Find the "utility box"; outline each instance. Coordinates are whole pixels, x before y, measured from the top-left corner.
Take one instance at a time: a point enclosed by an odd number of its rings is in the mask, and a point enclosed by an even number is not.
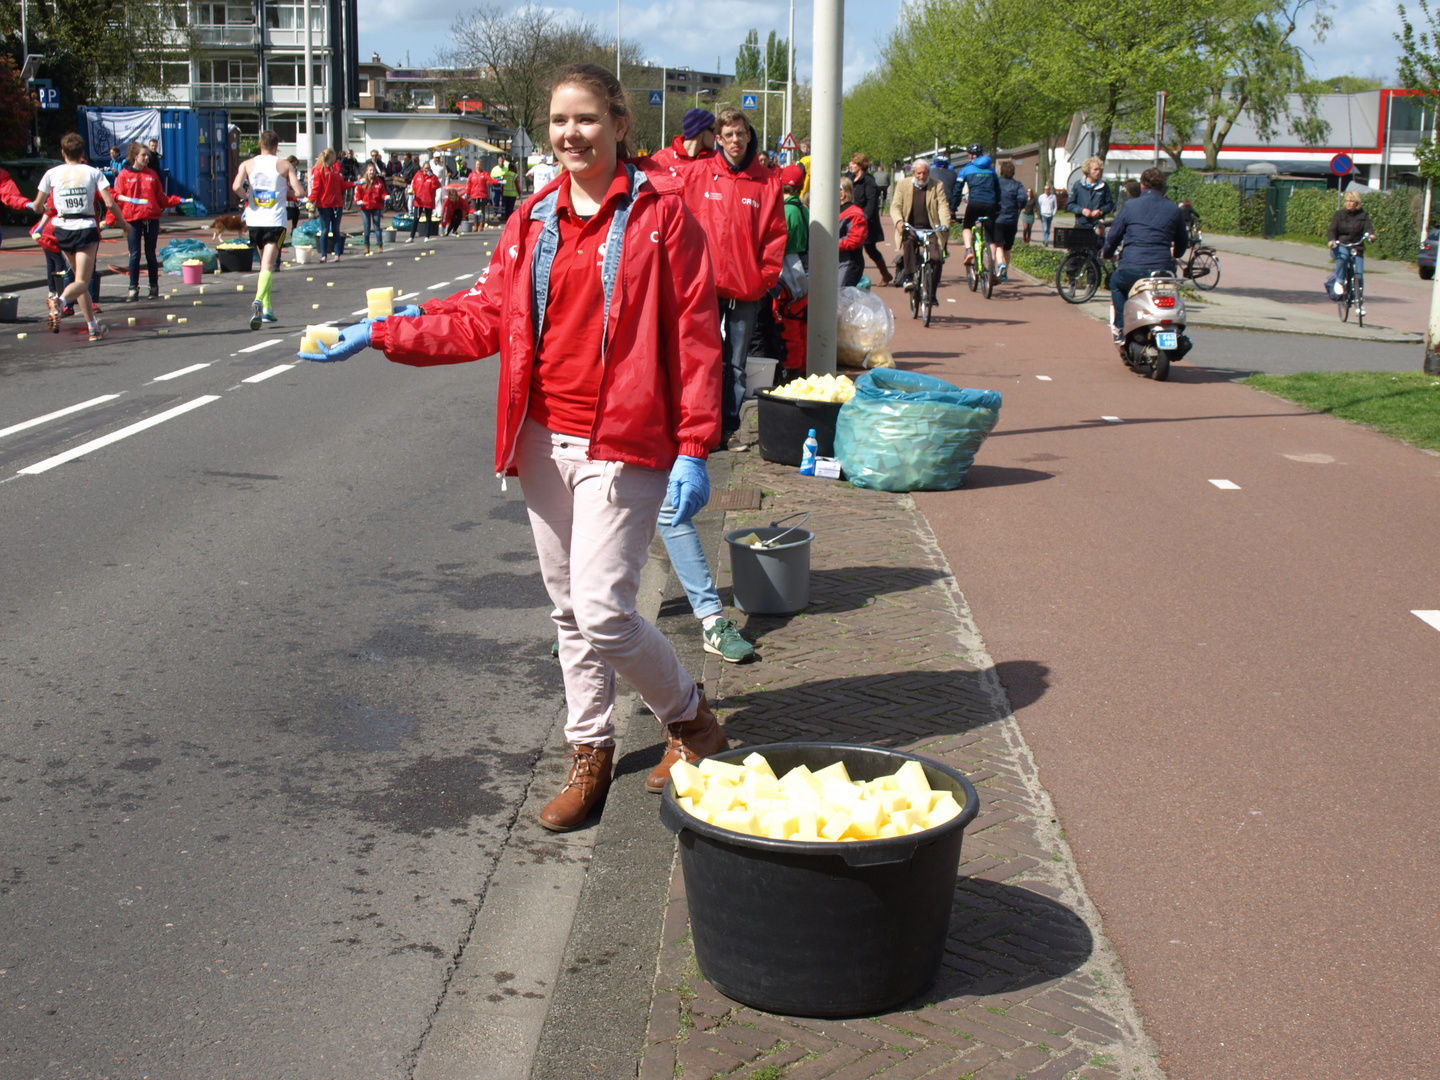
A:
[[[199,200],[214,214],[231,208],[231,140],[226,109],[154,108],[150,109],[121,106],[93,106],[79,108],[79,129],[86,139],[88,160],[101,165],[109,159],[109,146],[120,145],[123,154],[131,141],[147,142],[151,138],[158,138],[161,155],[160,170],[167,194]]]

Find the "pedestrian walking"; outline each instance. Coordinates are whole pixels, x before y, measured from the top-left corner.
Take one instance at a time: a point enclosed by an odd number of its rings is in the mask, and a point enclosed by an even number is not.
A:
[[[289,232],[292,239],[295,231],[298,226],[301,212],[300,202],[304,192],[297,186],[293,186],[287,189],[285,206],[286,218]],[[296,177],[301,177],[301,167],[298,159],[295,155],[291,155],[286,158]]]
[[[1021,182],[1014,179],[1015,168],[1012,160],[1004,160],[999,167],[999,201],[991,232],[993,264],[997,270],[999,282],[1006,282],[1008,278],[1008,268],[1021,214],[1027,198],[1027,190]]]
[[[1031,242],[1032,229],[1036,218],[1036,197],[1032,188],[1026,188],[1026,200],[1022,208],[1020,218],[1022,241],[1028,246]]]
[[[373,231],[378,251],[383,254],[383,211],[388,191],[386,183],[373,161],[367,163],[361,180],[355,189],[355,202],[361,208],[365,255],[371,254],[371,236]]]
[[[46,202],[45,213],[32,231],[31,235],[45,254],[47,294],[47,302],[53,298],[61,304],[61,317],[68,318],[74,314],[74,303],[61,297],[63,292],[76,278],[55,238],[54,223],[56,215],[53,192]],[[100,277],[97,266],[92,272],[88,291],[96,314],[100,315]],[[32,203],[26,202],[25,210],[32,210]],[[98,206],[95,220],[100,218]]]
[[[498,217],[502,218],[503,224],[503,178],[507,170],[507,163],[505,157],[498,157],[496,165],[490,170],[491,182],[490,193],[492,201],[492,207]]]
[[[891,183],[891,175],[889,170],[882,164],[875,170],[874,177],[879,195],[880,205],[882,212],[888,200],[888,194]]]
[[[722,435],[727,446],[740,428],[740,408],[746,389],[745,364],[760,302],[779,279],[787,239],[779,180],[756,163],[757,139],[743,111],[729,107],[717,116],[719,154],[680,167],[686,202],[704,232],[715,272],[725,362],[722,404]]]
[[[443,155],[436,151],[432,156],[428,167],[438,182],[437,206],[442,202],[448,189],[451,177]]]
[[[274,271],[279,259],[280,245],[285,233],[287,200],[291,190],[298,192],[302,186],[300,175],[290,162],[276,157],[280,137],[275,131],[267,129],[259,133],[259,154],[240,164],[231,189],[246,203],[243,216],[252,246],[261,252],[261,264],[249,326],[252,331],[260,330],[262,323],[275,323],[277,319],[272,303],[271,291]]]
[[[55,239],[75,275],[75,280],[63,289],[59,301],[51,299],[49,303],[49,324],[52,332],[59,332],[62,315],[62,301],[77,299],[88,326],[90,341],[99,340],[107,331],[96,315],[88,289],[100,240],[100,233],[95,218],[95,204],[98,195],[117,220],[122,216],[103,171],[85,163],[85,141],[78,133],[70,132],[61,138],[61,153],[65,163],[48,170],[41,178],[31,209],[42,214],[53,191],[56,214],[53,221]]]
[[[1037,208],[1042,227],[1042,244],[1050,246],[1052,223],[1057,211],[1058,199],[1052,184],[1047,183],[1044,187],[1043,192],[1037,198]]]
[[[489,201],[489,193],[492,181],[488,172],[477,163],[466,179],[466,195],[469,200],[477,230],[484,225],[484,209]]]
[[[706,455],[719,436],[720,356],[713,280],[705,239],[672,178],[628,163],[633,116],[614,73],[587,63],[560,71],[550,101],[549,136],[565,172],[507,224],[493,259],[474,289],[343,331],[339,345],[306,359],[343,360],[371,344],[393,361],[420,366],[474,361],[500,353],[496,470],[520,478],[559,638],[559,657],[565,683],[571,766],[565,786],[540,814],[544,827],[559,832],[580,827],[609,789],[614,761],[614,713],[618,675],[631,684],[666,729],[666,752],[645,784],[661,791],[676,760],[697,761],[726,747],[725,736],[700,688],[687,673],[665,637],[635,612],[639,579],[662,502],[669,496],[677,521],[688,521],[709,497]],[[512,333],[515,325],[535,326],[534,335]]]
[[[156,252],[159,229],[159,220],[164,210],[178,206],[183,200],[178,196],[165,196],[159,174],[149,167],[149,149],[137,142],[131,142],[124,164],[112,186],[121,205],[121,213],[128,227],[129,281],[126,302],[138,302],[141,254],[143,249],[149,281],[148,299],[159,298],[158,281],[159,263]]]
[[[412,197],[410,235],[406,242],[413,244],[422,212],[425,218],[427,239],[431,232],[439,187],[439,181],[429,169],[416,171],[410,183],[410,189]]]
[[[862,212],[868,224],[868,234],[865,241],[864,254],[869,256],[874,263],[881,277],[881,285],[890,285],[892,276],[878,247],[878,243],[885,238],[881,220],[881,198],[878,185],[869,171],[870,163],[868,156],[863,153],[856,153],[851,158],[849,168],[854,188],[854,203]]]
[[[492,179],[498,179],[500,183],[502,221],[507,220],[512,212],[519,196],[518,177],[515,171],[503,157],[498,167],[500,174],[497,178],[492,172]]]

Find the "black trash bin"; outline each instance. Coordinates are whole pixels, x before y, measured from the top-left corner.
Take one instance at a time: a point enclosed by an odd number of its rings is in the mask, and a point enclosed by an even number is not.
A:
[[[801,462],[804,443],[811,428],[815,429],[818,446],[817,456],[829,457],[834,456],[834,439],[841,403],[811,401],[780,396],[769,390],[762,390],[757,393],[759,451],[765,461],[797,467]]]
[[[959,772],[916,755],[876,747],[818,743],[784,743],[741,748],[714,755],[718,760],[736,762],[754,751],[764,755],[778,776],[803,763],[813,771],[842,760],[852,779],[866,780],[893,773],[908,760],[920,761],[934,790],[951,790],[963,811],[936,829],[904,837],[842,843],[772,840],[722,830],[685,813],[675,801],[673,783],[664,788],[661,821],[678,836],[693,939],[700,970],[710,984],[732,999],[768,1012],[811,1017],[871,1016],[919,995],[938,975],[947,936],[964,829],[979,812],[976,789]]]

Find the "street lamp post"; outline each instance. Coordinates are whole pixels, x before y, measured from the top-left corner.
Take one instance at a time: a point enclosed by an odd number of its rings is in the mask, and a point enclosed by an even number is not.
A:
[[[616,71],[617,81],[621,81],[621,0],[617,0],[617,17],[616,40]]]
[[[304,77],[305,93],[305,141],[306,167],[311,168],[314,163],[314,101],[311,14],[312,9],[310,0],[305,0],[303,8],[304,28],[304,45],[303,60],[305,67]],[[265,32],[262,26],[261,33]]]
[[[844,0],[815,0],[812,104],[810,134],[812,146],[810,196],[809,271],[810,279],[807,342],[807,366],[810,373],[835,373],[837,356],[839,174],[842,92],[843,36]]]
[[[784,114],[784,126],[787,138],[793,136],[793,106],[795,46],[794,42],[795,26],[795,0],[790,0],[789,17],[789,37],[787,43],[787,84],[785,93]],[[791,161],[796,160],[792,156]]]

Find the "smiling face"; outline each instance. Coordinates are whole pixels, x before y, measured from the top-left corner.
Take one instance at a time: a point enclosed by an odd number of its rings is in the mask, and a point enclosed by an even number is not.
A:
[[[628,120],[617,121],[609,111],[608,103],[587,87],[563,82],[554,89],[550,103],[549,138],[558,163],[577,179],[608,178],[614,175],[618,159],[618,145],[628,132]]]

